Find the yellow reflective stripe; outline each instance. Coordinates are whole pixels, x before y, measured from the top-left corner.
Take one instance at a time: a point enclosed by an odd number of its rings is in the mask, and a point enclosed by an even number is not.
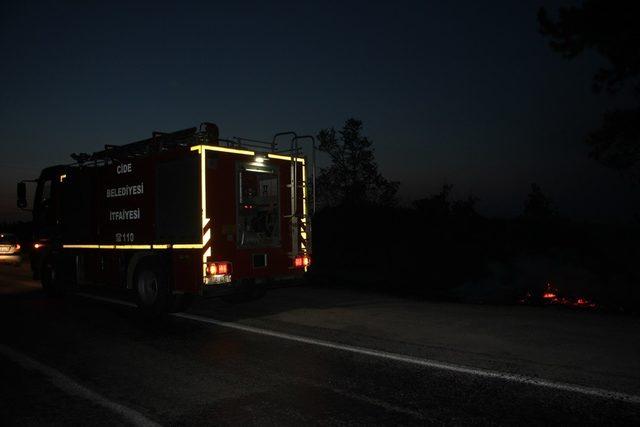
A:
[[[255,155],[255,151],[237,149],[219,146],[203,145],[191,146],[191,151],[198,151],[199,153],[204,150],[223,152],[235,154],[248,155]]]
[[[307,212],[307,195],[306,174],[306,168],[304,162],[301,167],[302,171],[302,181],[303,203],[303,215],[302,222],[306,224]]]
[[[275,154],[270,154],[270,153],[266,155],[270,158],[284,160],[291,161],[292,159],[292,157],[291,156],[287,156]],[[305,163],[305,159],[303,158],[297,157],[299,158],[295,158],[296,161],[301,163],[303,164]]]
[[[202,248],[202,244],[198,243],[199,244],[174,244],[172,245],[173,249],[200,249]]]
[[[235,154],[248,155],[256,155],[255,151],[240,149],[225,147],[221,146],[203,145],[195,145],[190,148],[191,151],[198,151],[199,153],[203,150],[223,152]],[[269,153],[266,155],[270,158],[291,161],[291,156],[282,155]],[[306,159],[299,157],[295,158],[296,161],[304,164]]]
[[[202,244],[198,243],[199,244],[154,244],[118,245],[107,245],[85,244],[63,244],[62,247],[66,249],[123,249],[127,250],[134,249],[182,249],[197,249],[202,248]]]
[[[308,211],[307,204],[307,191],[306,170],[305,163],[302,163],[301,167],[302,171],[302,191],[303,215],[301,219],[300,236],[302,240],[301,245],[302,252],[305,254],[307,253],[307,249],[306,242],[308,237],[306,232]],[[306,272],[306,266],[305,269]]]
[[[203,248],[208,245],[211,238],[211,228],[212,224],[209,223],[210,219],[207,215],[207,198],[206,175],[206,146],[203,146],[204,149],[199,151],[201,158],[201,169],[200,173],[201,185],[201,203],[202,223],[201,221],[202,229],[202,243],[200,248]],[[204,279],[207,275],[207,259],[211,256],[212,250],[210,246],[202,253],[202,273]],[[209,228],[205,231],[204,230],[208,224]],[[235,152],[241,150],[233,150]],[[251,152],[252,156],[255,153]]]

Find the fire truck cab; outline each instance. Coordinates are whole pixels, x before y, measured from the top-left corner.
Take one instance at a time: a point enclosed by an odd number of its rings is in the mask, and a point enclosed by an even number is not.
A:
[[[315,177],[315,142],[311,136],[298,136],[292,132],[277,133],[270,142],[243,138],[220,139],[216,125],[204,122],[201,126],[170,133],[154,132],[151,138],[120,146],[108,146],[92,154],[73,154],[74,164],[47,167],[37,179],[33,207],[34,248],[31,263],[33,273],[48,293],[57,294],[80,287],[100,287],[123,288],[133,291],[140,307],[147,312],[160,313],[184,309],[193,295],[211,296],[234,295],[244,297],[259,296],[272,281],[299,279],[310,265],[311,231],[310,211]],[[311,142],[313,165],[308,165],[300,144],[304,140]],[[26,183],[18,183],[18,207],[26,208]],[[281,150],[277,144],[285,138],[288,144]]]

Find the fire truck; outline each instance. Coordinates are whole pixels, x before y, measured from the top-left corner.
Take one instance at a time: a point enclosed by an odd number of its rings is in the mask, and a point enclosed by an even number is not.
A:
[[[270,141],[241,138],[221,139],[216,124],[203,123],[198,127],[167,133],[154,132],[151,138],[119,146],[109,145],[92,154],[72,154],[73,163],[45,168],[37,179],[18,183],[18,207],[27,208],[27,182],[36,183],[33,207],[34,248],[30,264],[35,278],[41,280],[44,290],[50,294],[60,294],[83,287],[123,288],[132,291],[144,312],[156,314],[185,309],[194,295],[255,297],[261,295],[269,284],[276,281],[300,279],[311,264],[311,211],[314,207],[315,157],[316,145],[312,136],[286,132],[277,133]],[[312,150],[311,166],[304,152]]]

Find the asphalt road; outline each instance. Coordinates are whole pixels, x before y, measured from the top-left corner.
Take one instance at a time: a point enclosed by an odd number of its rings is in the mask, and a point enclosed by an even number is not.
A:
[[[187,314],[160,322],[145,321],[126,301],[126,295],[115,295],[125,304],[78,295],[55,299],[46,298],[24,269],[0,266],[0,425],[278,425],[335,424],[341,425],[428,424],[550,424],[637,425],[640,421],[640,373],[636,369],[640,353],[637,318],[565,311],[532,311],[525,307],[503,308],[405,302],[378,295],[306,288],[272,290],[262,301],[233,306],[218,300],[198,302]],[[536,344],[550,320],[558,318],[562,323],[546,347]],[[488,319],[483,334],[472,330],[477,319]],[[517,329],[537,331],[521,338]],[[563,342],[563,333],[574,338]]]

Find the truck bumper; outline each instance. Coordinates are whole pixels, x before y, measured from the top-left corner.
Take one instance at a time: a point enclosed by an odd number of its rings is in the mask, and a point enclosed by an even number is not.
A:
[[[239,283],[231,282],[232,283],[220,284],[203,285],[202,290],[202,296],[206,298],[210,298],[228,295],[234,294],[240,292],[242,287]]]
[[[303,272],[297,272],[287,275],[267,278],[245,279],[235,280],[229,283],[219,284],[207,284],[203,285],[201,295],[206,298],[230,295],[255,291],[257,289],[262,289],[265,291],[271,287],[277,287],[289,283],[295,283],[300,282],[303,278]]]

